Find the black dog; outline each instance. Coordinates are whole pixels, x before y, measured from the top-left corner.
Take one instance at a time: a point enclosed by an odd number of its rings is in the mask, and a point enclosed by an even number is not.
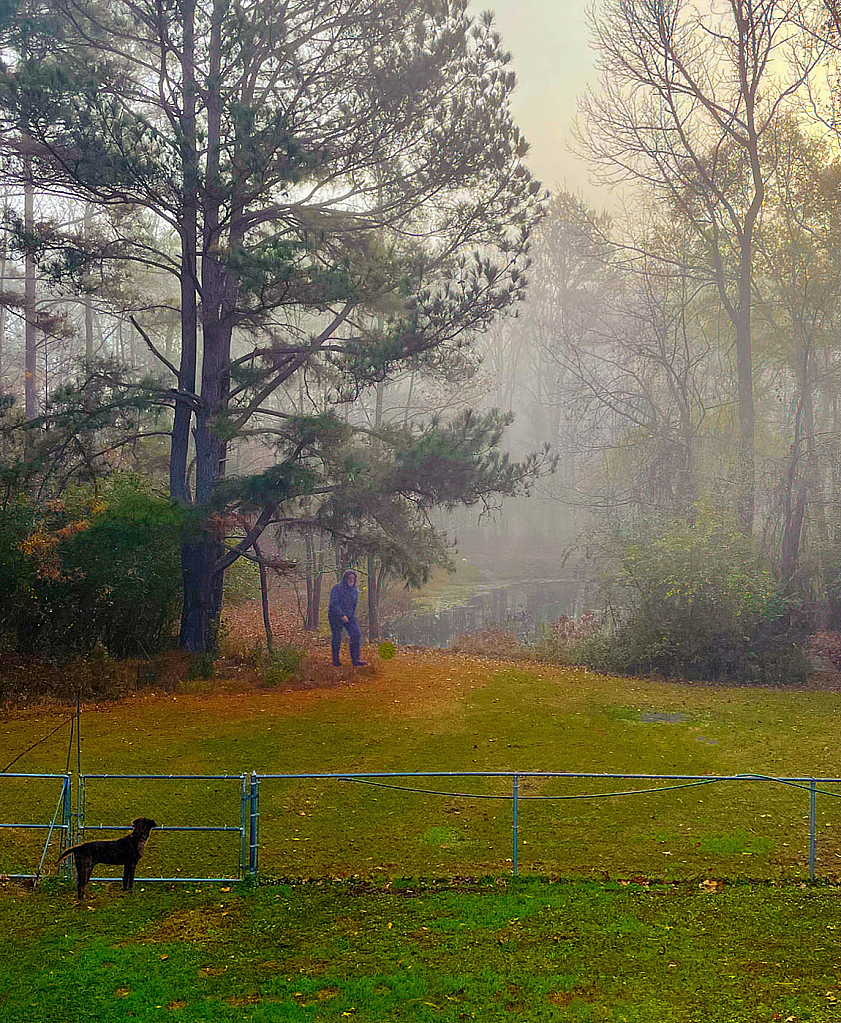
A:
[[[84,900],[86,887],[90,879],[95,864],[120,864],[124,866],[122,882],[124,890],[133,891],[134,878],[137,863],[141,857],[152,828],[157,827],[157,823],[149,818],[141,817],[132,822],[133,830],[130,834],[114,841],[90,841],[67,849],[58,857],[58,862],[73,853],[77,875],[77,892],[79,900]]]

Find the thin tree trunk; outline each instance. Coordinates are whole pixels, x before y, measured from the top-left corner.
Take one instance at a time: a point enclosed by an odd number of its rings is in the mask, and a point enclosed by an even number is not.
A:
[[[783,528],[780,549],[780,569],[781,581],[785,587],[789,584],[796,573],[801,534],[805,511],[806,497],[805,481],[799,471],[799,463],[801,458],[800,445],[800,412],[798,408],[794,442],[791,446],[783,500]]]
[[[265,560],[258,543],[255,540],[253,547],[257,561],[259,570],[261,594],[261,603],[264,628],[266,638],[267,650],[270,655],[273,651],[273,635],[271,627],[269,609],[267,576]]]
[[[380,637],[379,610],[379,591],[377,571],[377,560],[375,554],[371,553],[367,557],[367,593],[368,615],[368,638],[370,643]],[[375,395],[374,426],[375,431],[381,429],[385,387],[384,382],[377,383]],[[381,314],[378,318],[378,328],[381,332],[384,324]],[[379,440],[374,440],[374,445],[379,445]]]
[[[90,366],[93,360],[94,351],[93,336],[93,315],[92,294],[87,290],[84,296],[85,349],[85,365]],[[87,202],[84,209],[83,228],[86,240],[90,237],[93,218],[93,205]]]
[[[4,303],[0,305],[0,394],[4,389],[4,383],[5,367],[4,363],[7,316],[7,310]],[[5,236],[0,243],[0,292],[5,291],[5,281],[7,258],[7,244]]]
[[[25,258],[25,280],[24,303],[25,327],[25,380],[24,384],[25,406],[25,414],[28,419],[34,419],[38,413],[37,382],[37,339],[36,316],[36,284],[34,259],[28,252]],[[31,236],[34,232],[34,192],[31,175],[31,164],[26,160],[26,177],[24,187],[24,231]]]
[[[307,604],[305,630],[310,631],[316,630],[318,626],[318,609],[316,601],[316,568],[313,537],[309,532],[304,535],[306,558],[306,578]]]
[[[367,586],[368,608],[368,639],[371,643],[380,638],[379,607],[379,592],[376,557],[370,553],[367,558]]]
[[[753,223],[746,227],[742,243],[739,286],[739,303],[736,327],[736,348],[739,437],[737,463],[736,516],[739,527],[746,536],[752,534],[755,510],[755,412],[753,392],[751,320],[752,262],[752,237]]]

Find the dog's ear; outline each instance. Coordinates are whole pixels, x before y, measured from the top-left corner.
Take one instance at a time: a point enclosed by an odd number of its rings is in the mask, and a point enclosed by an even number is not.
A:
[[[135,818],[131,823],[132,828],[136,828],[141,822],[144,818]]]

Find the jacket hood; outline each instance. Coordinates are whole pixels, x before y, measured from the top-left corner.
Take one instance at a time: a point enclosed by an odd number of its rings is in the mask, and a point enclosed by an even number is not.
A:
[[[354,569],[349,569],[344,572],[341,581],[341,583],[346,586],[351,587],[348,579],[349,575],[353,574],[357,581],[352,585],[357,587],[358,579],[358,574]]]

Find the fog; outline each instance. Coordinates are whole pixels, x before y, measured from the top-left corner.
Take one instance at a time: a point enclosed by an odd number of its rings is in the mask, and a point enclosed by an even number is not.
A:
[[[47,500],[82,482],[96,489],[114,472],[136,471],[186,509],[203,509],[221,533],[206,545],[198,575],[214,597],[195,595],[197,650],[221,601],[220,575],[239,558],[260,562],[260,537],[273,569],[313,581],[353,563],[371,589],[408,587],[421,595],[551,582],[580,585],[572,604],[610,602],[603,591],[630,553],[713,527],[720,546],[743,541],[788,608],[799,607],[814,627],[836,622],[841,568],[841,438],[838,401],[839,229],[838,38],[821,5],[758,4],[748,48],[730,5],[675,4],[670,26],[657,23],[657,7],[604,0],[586,21],[582,4],[500,0],[496,22],[452,8],[441,23],[381,23],[367,4],[334,21],[324,5],[321,77],[308,79],[309,35],[289,36],[308,58],[275,69],[271,48],[232,56],[224,90],[209,71],[221,29],[204,10],[192,76],[207,74],[222,91],[199,104],[190,162],[172,140],[168,88],[190,90],[190,76],[157,82],[143,53],[164,52],[178,26],[145,25],[108,88],[118,97],[129,74],[143,102],[130,113],[139,148],[126,163],[131,132],[81,90],[76,121],[41,114],[20,137],[19,83],[36,65],[11,59],[7,100],[6,239],[1,258],[0,381],[17,406],[4,435],[11,461],[33,449],[13,432],[31,430],[50,452],[20,492]],[[263,82],[270,109],[249,108],[250,136],[239,121],[251,82]],[[358,48],[357,59],[324,42],[336,30]],[[92,62],[83,39],[71,61]],[[66,153],[97,153],[92,168]]]

